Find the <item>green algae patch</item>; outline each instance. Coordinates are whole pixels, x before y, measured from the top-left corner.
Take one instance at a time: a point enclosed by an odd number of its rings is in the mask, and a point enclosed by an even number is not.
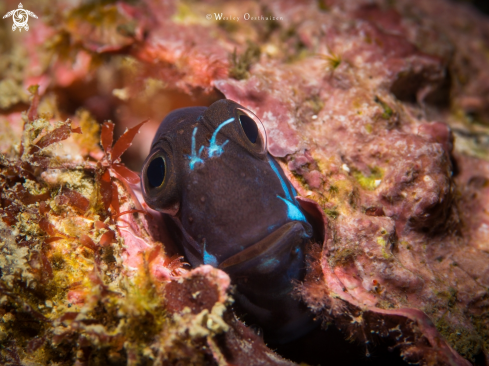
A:
[[[448,321],[444,315],[434,324],[440,333],[457,352],[465,358],[473,362],[478,354],[480,354],[484,346],[484,341],[480,334],[461,326],[455,326]]]
[[[339,67],[342,61],[342,60],[341,56],[332,52],[331,53],[324,55],[319,55],[319,57],[327,62],[327,68],[331,70],[334,70]]]
[[[334,220],[335,219],[340,215],[340,213],[337,209],[336,211],[336,207],[335,207],[331,209],[326,208],[324,209],[324,213],[329,217]]]
[[[333,268],[338,265],[341,264],[345,264],[348,262],[353,260],[357,254],[357,250],[349,246],[345,246],[340,248],[335,248],[335,250],[329,255],[328,260],[329,265]]]
[[[389,119],[393,116],[394,112],[392,108],[384,101],[377,96],[375,96],[374,101],[380,105],[382,107],[383,111],[381,116],[382,118],[387,120]]]
[[[260,48],[256,44],[249,42],[247,47],[243,54],[238,55],[236,48],[230,56],[230,64],[232,65],[229,71],[229,76],[238,80],[248,79],[249,75],[249,70],[252,64],[258,61],[261,53]]]
[[[313,95],[305,100],[303,103],[303,106],[312,110],[313,113],[317,115],[323,108],[324,107],[324,103],[321,99],[319,95]]]
[[[381,183],[384,173],[383,169],[379,167],[372,167],[368,176],[365,175],[361,172],[357,170],[352,171],[353,176],[363,189],[370,190],[375,190]]]

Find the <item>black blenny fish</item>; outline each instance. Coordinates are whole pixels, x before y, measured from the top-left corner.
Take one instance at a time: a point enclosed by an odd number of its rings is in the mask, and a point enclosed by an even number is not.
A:
[[[256,324],[263,328],[266,341],[274,342],[287,342],[306,333],[315,326],[312,316],[301,302],[291,296],[294,280],[302,280],[305,273],[304,244],[310,240],[313,234],[312,228],[296,199],[296,192],[279,165],[267,151],[265,130],[261,122],[252,112],[230,100],[220,100],[208,107],[191,107],[173,111],[162,122],[153,141],[150,153],[143,166],[141,183],[145,201],[152,208],[168,215],[178,228],[178,240],[188,260],[194,268],[205,263],[221,269],[229,274],[237,289],[235,297],[249,324]]]

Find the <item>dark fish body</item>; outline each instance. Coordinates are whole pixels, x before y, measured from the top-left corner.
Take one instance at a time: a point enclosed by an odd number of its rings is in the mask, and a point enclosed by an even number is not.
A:
[[[267,153],[265,129],[255,115],[238,104],[229,100],[221,100],[208,107],[196,107],[180,109],[169,114],[160,125],[153,141],[151,150],[142,170],[142,187],[145,200],[149,206],[168,215],[178,229],[181,245],[188,261],[194,268],[205,263],[226,271],[237,288],[235,297],[249,324],[255,324],[263,328],[266,340],[273,342],[285,342],[304,334],[314,326],[310,314],[302,303],[292,297],[293,281],[303,280],[305,268],[303,246],[312,236],[312,229],[295,198],[296,192],[275,160]]]

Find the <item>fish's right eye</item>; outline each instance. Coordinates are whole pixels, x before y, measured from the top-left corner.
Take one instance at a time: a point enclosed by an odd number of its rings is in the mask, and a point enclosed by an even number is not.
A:
[[[151,188],[155,188],[159,187],[164,183],[166,170],[165,159],[161,156],[156,156],[149,164],[146,170],[146,175],[148,183]]]

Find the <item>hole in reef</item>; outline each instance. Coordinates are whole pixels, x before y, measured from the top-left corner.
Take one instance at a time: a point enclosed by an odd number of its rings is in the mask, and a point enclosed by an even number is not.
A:
[[[475,356],[473,361],[473,365],[476,366],[484,366],[489,364],[489,360],[485,355],[483,351],[481,349],[480,353]]]
[[[450,102],[451,78],[450,72],[447,70],[446,75],[443,79],[433,82],[428,79],[425,72],[412,71],[405,73],[400,73],[396,79],[391,85],[390,90],[399,100],[409,103],[416,103],[418,94],[421,90],[429,85],[432,90],[423,98],[423,102],[440,108],[448,108]]]
[[[355,341],[351,342],[347,340],[345,334],[332,325],[326,330],[316,329],[310,333],[294,341],[285,344],[279,345],[268,344],[268,347],[275,351],[283,357],[295,362],[299,363],[303,362],[310,365],[333,366],[405,366],[409,364],[402,360],[399,350],[390,351],[388,343],[384,340],[379,338],[374,345],[370,344],[369,348],[370,356],[366,356],[367,351],[365,345]]]
[[[461,3],[468,3],[470,4],[477,9],[477,10],[486,15],[489,15],[489,2],[486,0],[453,0],[453,1]]]

